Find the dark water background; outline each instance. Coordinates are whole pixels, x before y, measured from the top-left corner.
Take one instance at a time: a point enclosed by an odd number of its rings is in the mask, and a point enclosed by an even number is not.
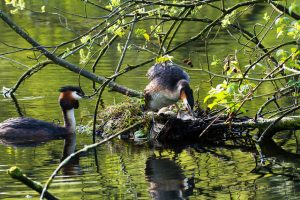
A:
[[[142,145],[127,143],[116,140],[97,148],[97,154],[91,152],[84,155],[64,168],[51,185],[50,192],[62,199],[149,199],[154,196],[164,199],[177,199],[181,196],[193,199],[298,199],[300,195],[299,170],[299,160],[287,160],[271,167],[275,173],[263,175],[251,172],[256,165],[253,153],[242,148],[204,147],[191,146],[177,151],[169,149],[159,149]],[[53,141],[43,145],[34,147],[16,147],[0,145],[0,199],[39,199],[37,193],[11,178],[6,174],[6,170],[15,165],[21,168],[28,176],[37,181],[44,183],[59,163],[62,156],[63,146],[63,141]],[[61,119],[61,113],[57,104],[58,88],[63,85],[77,84],[79,76],[56,65],[50,65],[26,81],[17,92],[17,98],[22,112],[27,116],[52,122]],[[26,30],[31,36],[42,44],[51,46],[73,38],[75,34],[61,26],[57,14],[43,14],[24,10],[21,14],[11,15],[12,19]],[[195,68],[206,67],[206,61],[203,42],[197,41],[180,49],[173,54],[175,62],[182,64],[183,58],[192,58]],[[239,47],[236,43],[226,32],[221,30],[218,35],[209,46],[209,55],[211,60],[213,56],[224,58],[228,53],[232,53]],[[12,87],[20,75],[25,72],[27,68],[4,59],[0,59],[0,87]],[[28,1],[26,5],[28,9],[37,10],[45,3],[47,9],[57,13],[61,10],[71,13],[85,14],[81,3],[74,3],[70,1],[48,1],[42,2]],[[145,75],[150,64],[118,78],[117,82],[138,90],[143,90],[147,82]],[[114,44],[101,62],[97,72],[103,76],[112,75],[120,55]],[[4,23],[0,20],[0,41],[26,48],[31,46],[8,28]],[[78,125],[85,125],[90,121],[94,109],[95,99],[81,102],[80,108],[76,113]],[[204,98],[210,87],[208,81],[208,75],[202,72],[191,72],[192,87],[200,89],[200,99]],[[0,121],[18,116],[14,102],[1,96],[0,101]],[[241,19],[244,25],[253,25],[267,11],[265,7],[259,6],[253,8]],[[70,26],[79,32],[85,30],[97,22],[88,19],[85,23],[78,23],[83,20],[67,14]],[[138,64],[151,56],[129,49],[124,63]],[[203,27],[194,27],[192,23],[185,23],[184,28],[175,39],[173,43],[177,44],[187,35],[194,35]],[[34,58],[34,53],[27,51],[6,56],[30,66],[36,62],[28,58]],[[122,101],[127,97],[106,91],[104,95],[104,102],[108,105]],[[91,143],[91,136],[87,133],[77,135],[77,150]],[[247,104],[251,116],[251,109],[255,110],[266,99],[263,97]],[[91,82],[81,77],[81,84],[87,93],[91,93]],[[296,143],[292,140],[284,147],[295,153]],[[0,53],[14,50],[0,43]],[[258,91],[257,95],[270,92],[268,86],[264,86]],[[88,7],[88,13],[95,16],[99,15],[98,10]],[[74,56],[67,59],[71,62],[78,63],[79,58]],[[4,2],[0,0],[0,8],[9,12]],[[267,44],[275,41],[271,38],[267,38],[263,41]],[[248,61],[241,56],[241,61],[246,63]],[[206,13],[205,15],[212,16],[216,13]],[[94,161],[97,155],[98,164]],[[219,83],[217,78],[215,84]]]

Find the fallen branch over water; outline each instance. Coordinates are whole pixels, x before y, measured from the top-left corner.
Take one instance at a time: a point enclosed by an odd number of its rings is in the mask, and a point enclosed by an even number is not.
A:
[[[1,10],[0,11],[0,18],[8,25],[18,34],[34,47],[47,57],[50,60],[54,63],[63,67],[67,69],[83,76],[89,79],[98,83],[102,83],[108,80],[107,78],[101,76],[97,76],[97,75],[81,68],[57,56],[50,52],[36,41],[32,38],[14,22]],[[111,80],[108,84],[109,87],[114,91],[124,94],[128,96],[137,97],[142,97],[143,95],[141,92],[134,90],[118,84],[112,81]],[[16,91],[17,88],[23,80],[25,76],[26,77],[35,70],[36,66],[35,66],[23,75],[15,86],[11,91],[12,93]],[[128,67],[127,68],[122,71],[129,71],[133,68],[129,67]],[[43,62],[46,64],[51,64],[47,61]]]
[[[21,169],[15,166],[7,170],[8,175],[9,175],[13,178],[21,182],[30,188],[36,191],[41,194],[43,189],[43,186],[39,183],[29,178],[25,175],[22,173]],[[57,198],[50,193],[46,191],[44,196],[45,196],[46,199],[51,200],[58,200],[58,198]]]
[[[227,122],[227,117],[222,117],[216,120],[215,117],[210,117],[212,118],[205,117],[201,119],[189,120],[185,120],[179,119],[173,116],[160,116],[156,118],[155,133],[151,136],[161,142],[179,141],[186,140],[193,140],[197,139],[198,141],[215,140],[221,140],[225,139],[229,134],[236,133],[240,135],[241,133],[255,129],[259,129],[259,133],[269,128],[264,137],[264,139],[270,139],[278,132],[286,130],[296,130],[300,129],[300,116],[292,116],[284,117],[280,119],[276,117],[268,119],[260,118],[256,120],[249,118],[233,118],[231,121]],[[214,119],[216,121],[207,129],[207,132],[200,137],[199,134],[201,134]],[[269,129],[270,124],[271,126]]]
[[[266,131],[263,138],[268,139],[272,138],[274,134],[281,131],[288,130],[296,130],[300,129],[300,116],[288,116],[284,115],[279,117],[274,117],[269,119],[263,118],[254,119],[247,117],[234,117],[229,120],[227,115],[217,115],[212,113],[207,115],[199,114],[196,119],[191,119],[187,113],[181,113],[183,114],[182,118],[177,118],[177,114],[172,111],[168,111],[159,115],[154,115],[154,123],[152,123],[152,113],[143,113],[141,110],[141,102],[132,98],[125,102],[107,107],[97,116],[97,122],[98,126],[97,133],[104,137],[108,137],[114,133],[118,132],[131,125],[141,120],[145,121],[141,129],[145,133],[144,137],[152,138],[162,143],[166,144],[179,141],[180,142],[193,140],[192,142],[214,141],[225,140],[234,137],[239,137],[244,133],[248,133],[252,130],[257,129],[259,134]],[[122,138],[139,138],[132,132],[122,133]],[[203,111],[196,110],[195,113],[200,113]],[[149,135],[148,133],[150,128],[151,130]]]

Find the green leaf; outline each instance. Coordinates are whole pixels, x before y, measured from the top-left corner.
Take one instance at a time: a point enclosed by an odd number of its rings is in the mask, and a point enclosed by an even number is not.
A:
[[[121,53],[122,51],[122,47],[120,43],[118,43],[117,47],[117,51]]]
[[[208,100],[208,99],[212,98],[212,95],[207,95],[204,99],[203,101],[205,104]]]
[[[238,84],[234,83],[230,83],[228,86],[226,91],[230,94],[233,94],[237,92],[238,88]]]
[[[120,0],[111,0],[111,3],[112,7],[118,7],[120,4]]]
[[[118,28],[118,29],[113,32],[120,37],[123,37],[125,34],[125,32],[123,28],[121,27]]]
[[[44,13],[45,13],[45,6],[42,6],[41,8],[41,12]]]
[[[270,20],[270,15],[269,17],[268,13],[264,13],[264,15],[263,19],[266,21]]]
[[[212,67],[213,66],[216,66],[221,63],[221,60],[220,59],[216,59],[214,55],[213,58],[213,62],[211,62]]]
[[[79,52],[80,58],[80,64],[85,64],[89,61],[91,52],[89,50],[87,54],[84,53],[86,52],[82,49],[81,48]]]
[[[134,133],[134,138],[144,138],[148,135],[147,134],[144,130],[141,129],[135,132]]]
[[[91,40],[91,35],[89,34],[90,35],[83,36],[80,40],[82,44],[86,43]]]
[[[277,50],[276,55],[277,57],[286,56],[287,54],[287,52],[282,49],[278,49],[280,50]]]
[[[163,63],[169,61],[173,61],[170,59],[173,59],[173,56],[165,55],[157,58],[156,59],[156,63]]]
[[[290,14],[293,12],[293,11],[297,6],[294,1],[291,5],[291,7],[290,5],[288,10]]]
[[[143,34],[143,35],[146,40],[146,41],[150,41],[150,36],[146,33]]]
[[[146,30],[144,29],[137,28],[135,31],[135,33],[138,37],[141,36],[146,33]]]
[[[276,26],[280,25],[283,20],[283,19],[284,18],[280,17],[275,20],[275,24]]]
[[[216,102],[214,102],[210,104],[207,106],[210,110],[211,109],[217,105],[219,104]]]

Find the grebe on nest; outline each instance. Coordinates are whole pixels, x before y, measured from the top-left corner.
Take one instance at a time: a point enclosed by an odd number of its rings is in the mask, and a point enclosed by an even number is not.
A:
[[[0,123],[0,140],[2,139],[11,141],[12,143],[16,142],[17,143],[38,142],[45,141],[53,139],[63,138],[71,134],[75,133],[76,123],[74,113],[74,109],[76,109],[80,106],[78,101],[84,97],[84,93],[80,87],[70,86],[65,86],[59,89],[60,94],[59,99],[59,103],[61,107],[63,115],[64,122],[64,126],[62,127],[55,124],[43,121],[37,119],[21,117],[17,118],[12,118]]]
[[[146,87],[144,91],[145,97],[145,110],[158,111],[162,108],[169,106],[174,104],[181,99],[188,110],[191,116],[194,116],[193,108],[194,104],[193,92],[189,85],[190,79],[187,73],[184,71],[177,65],[171,62],[166,62],[164,63],[158,63],[153,66],[148,70],[147,75],[150,82]]]

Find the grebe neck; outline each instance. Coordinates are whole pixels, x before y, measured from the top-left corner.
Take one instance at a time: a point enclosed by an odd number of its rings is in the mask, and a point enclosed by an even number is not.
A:
[[[72,133],[75,133],[76,127],[76,122],[74,113],[74,109],[71,109],[67,110],[63,110],[64,126],[65,127]]]

